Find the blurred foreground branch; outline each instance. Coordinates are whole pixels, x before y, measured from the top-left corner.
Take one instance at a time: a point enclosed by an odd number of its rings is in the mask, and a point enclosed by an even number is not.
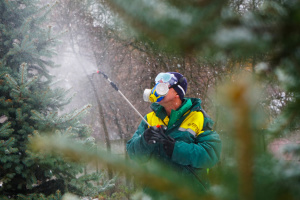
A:
[[[65,138],[53,137],[50,136],[46,137],[36,136],[32,138],[30,145],[33,151],[38,152],[60,155],[74,162],[91,162],[98,161],[99,163],[108,165],[110,169],[133,176],[136,182],[142,185],[172,196],[176,199],[198,199],[205,194],[203,194],[195,190],[193,186],[189,180],[184,178],[173,171],[158,163],[150,164],[146,166],[141,166],[109,153],[102,150],[96,149],[92,150],[87,148],[80,144]],[[205,199],[212,199],[207,195],[205,195]]]

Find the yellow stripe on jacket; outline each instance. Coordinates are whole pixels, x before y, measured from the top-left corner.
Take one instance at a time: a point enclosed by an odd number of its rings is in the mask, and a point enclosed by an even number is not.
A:
[[[187,131],[189,132],[196,137],[197,136],[203,132],[205,132],[201,129],[203,129],[204,119],[203,113],[198,111],[194,111],[190,113],[181,124],[179,130],[182,131]]]
[[[168,125],[169,119],[169,118],[170,117],[166,116],[163,122],[160,118],[159,119],[156,115],[154,111],[152,112],[147,114],[147,119],[148,123],[152,126],[161,125]]]
[[[196,137],[197,136],[203,132],[205,132],[201,130],[203,129],[204,117],[202,113],[202,112],[197,111],[193,111],[192,113],[191,111],[181,124],[178,130],[183,131],[187,131]],[[164,120],[162,120],[155,115],[155,112],[152,112],[147,114],[147,119],[148,123],[152,126],[161,125],[168,125],[169,119],[169,118],[167,115]],[[189,112],[188,110],[187,114]]]

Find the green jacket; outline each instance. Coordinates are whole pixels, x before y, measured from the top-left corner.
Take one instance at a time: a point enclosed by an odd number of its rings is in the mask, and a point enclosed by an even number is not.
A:
[[[197,179],[201,179],[202,185],[204,183],[207,187],[206,169],[212,167],[219,161],[221,149],[221,142],[218,134],[210,128],[213,122],[201,109],[201,100],[196,98],[185,98],[181,107],[172,111],[169,119],[164,108],[157,103],[153,103],[151,107],[153,111],[144,117],[151,126],[162,125],[167,125],[167,129],[165,133],[176,140],[172,157],[167,156],[163,148],[162,144],[148,144],[143,137],[144,131],[149,127],[143,120],[131,139],[127,143],[126,147],[130,158],[142,163],[148,162],[150,158],[156,158],[176,168],[184,174],[190,174]]]

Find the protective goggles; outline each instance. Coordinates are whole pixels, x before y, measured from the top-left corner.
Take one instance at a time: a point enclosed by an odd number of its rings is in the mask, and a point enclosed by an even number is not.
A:
[[[175,78],[174,74],[166,73],[160,73],[156,76],[155,81],[156,85],[158,82],[165,83],[169,83],[169,85],[172,85],[177,83],[178,81],[176,77]]]
[[[175,88],[176,86],[180,88],[182,91],[185,96],[185,92],[184,90],[180,85],[184,80],[186,78],[182,77],[178,80],[175,76],[174,74],[166,73],[159,73],[155,79],[155,83],[157,84],[158,83],[164,83],[169,85],[168,89],[171,88]],[[164,92],[160,93],[163,94],[163,93]],[[167,94],[166,92],[165,95]]]

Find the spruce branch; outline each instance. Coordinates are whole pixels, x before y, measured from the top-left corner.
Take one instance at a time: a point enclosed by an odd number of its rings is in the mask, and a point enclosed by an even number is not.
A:
[[[22,85],[24,83],[24,79],[28,78],[27,77],[27,63],[22,63],[20,67],[21,80],[20,81]]]
[[[68,127],[66,130],[66,134],[70,134],[73,128],[72,127],[73,126]]]
[[[253,151],[252,135],[253,135],[251,126],[250,121],[251,123],[250,116],[251,116],[250,111],[251,106],[248,99],[249,95],[247,94],[249,90],[246,83],[240,82],[234,87],[229,92],[229,97],[232,104],[233,113],[236,118],[235,118],[233,122],[235,127],[234,127],[236,135],[236,139],[238,143],[239,154],[238,156],[239,172],[241,185],[240,194],[241,199],[250,200],[254,199],[253,194],[254,194],[253,187],[253,173],[252,169],[253,163]]]
[[[188,199],[195,200],[201,198],[210,200],[214,198],[210,194],[205,194],[201,191],[195,189],[189,179],[178,175],[175,171],[169,169],[164,166],[157,163],[145,166],[141,166],[136,163],[128,161],[100,149],[95,149],[92,151],[88,148],[84,147],[84,145],[67,139],[68,138],[60,138],[56,136],[54,137],[33,137],[30,142],[31,149],[35,152],[39,152],[48,153],[56,155],[60,155],[74,162],[82,162],[83,157],[86,162],[90,162],[94,163],[96,160],[100,163],[108,165],[112,169],[127,174],[132,175],[137,182],[142,185],[145,185],[153,189],[167,193],[170,195],[179,199]],[[178,185],[179,182],[183,184]]]
[[[15,139],[15,138],[12,137],[10,138],[6,141],[4,142],[3,146],[7,146],[6,147],[10,146],[14,143]]]
[[[237,163],[238,191],[238,199],[251,200],[255,199],[256,190],[254,183],[255,176],[254,172],[255,160],[255,151],[254,136],[256,131],[261,129],[262,124],[258,119],[257,121],[258,116],[262,116],[262,114],[256,105],[258,100],[257,94],[259,94],[259,88],[256,88],[252,78],[247,74],[237,74],[235,79],[226,84],[222,85],[219,91],[219,95],[223,98],[219,98],[226,112],[226,123],[228,130],[226,131],[233,133],[233,138],[235,141],[237,151],[235,159]]]
[[[4,76],[5,74],[6,76],[6,72],[4,72],[0,74],[0,77]]]
[[[44,116],[38,112],[34,110],[31,110],[32,115],[33,114],[31,118],[31,119],[35,119],[43,121],[45,120]]]
[[[34,51],[36,48],[34,44],[34,41],[31,41],[29,37],[29,35],[26,35],[22,41],[21,44],[19,52],[24,52],[32,54],[34,54],[37,56],[39,56],[39,54],[36,54],[34,52]]]
[[[35,83],[38,79],[38,78],[39,77],[35,76],[32,78],[27,82],[25,82],[27,83],[22,86],[25,88],[26,88]]]
[[[17,121],[21,121],[22,119],[22,112],[21,108],[17,108],[19,109],[16,109],[16,117]]]
[[[50,24],[48,27],[47,35],[48,41],[51,41],[51,33],[52,27]]]
[[[0,129],[0,136],[3,137],[9,137],[10,135],[14,130],[9,128],[11,127],[11,122],[7,122],[1,126]]]
[[[17,90],[19,90],[19,87],[16,80],[8,74],[6,74],[5,77],[9,84],[15,88]]]
[[[269,127],[270,135],[271,137],[275,138],[277,137],[286,130],[289,125],[293,122],[298,115],[298,110],[293,110],[295,111],[290,112],[288,117],[286,118],[282,116],[279,117],[275,120],[278,121],[278,122],[273,125]]]
[[[21,93],[21,91],[16,89],[12,89],[12,93],[15,93],[17,95],[15,96],[13,97],[18,97]]]
[[[69,122],[77,118],[81,115],[87,111],[87,109],[91,108],[91,105],[89,104],[87,105],[78,112],[70,118],[65,121],[65,122]]]
[[[20,34],[22,34],[28,31],[25,30],[28,30],[30,22],[32,21],[33,17],[28,17],[22,25],[19,31]]]

